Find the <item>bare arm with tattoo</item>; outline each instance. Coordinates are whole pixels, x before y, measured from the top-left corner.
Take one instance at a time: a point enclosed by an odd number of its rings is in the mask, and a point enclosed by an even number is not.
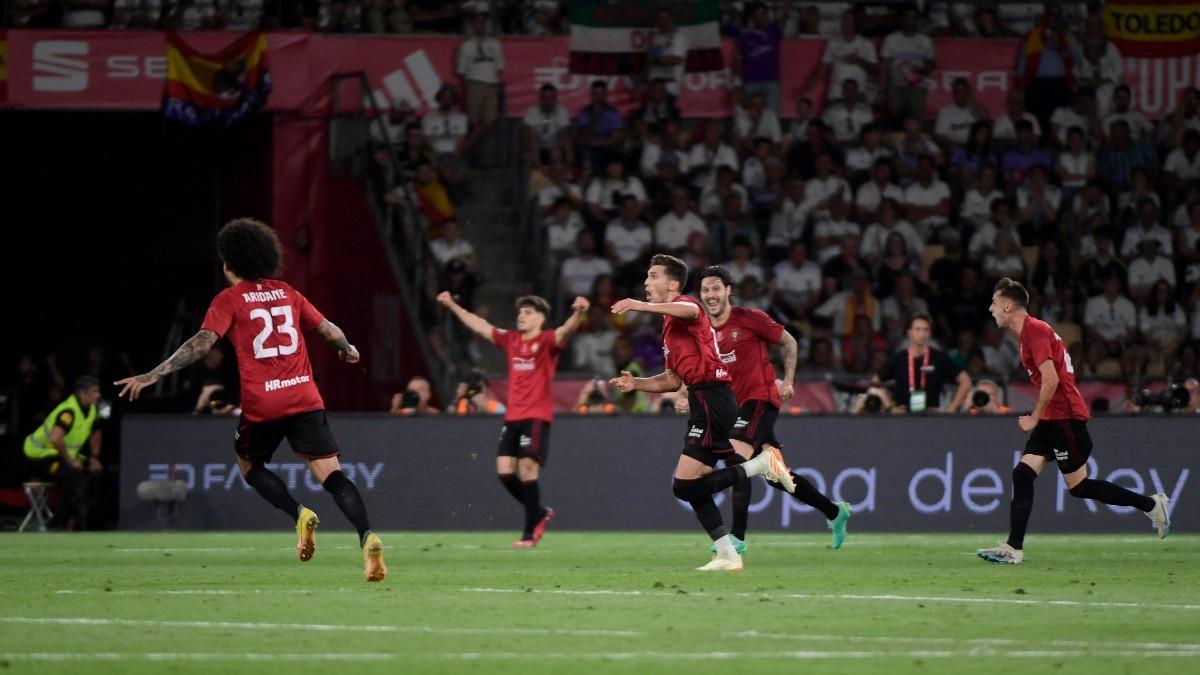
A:
[[[150,372],[117,381],[113,384],[123,387],[118,394],[120,398],[128,393],[130,400],[135,400],[143,389],[154,384],[167,375],[181,370],[202,358],[209,352],[219,337],[215,332],[202,328],[198,333],[188,340],[170,357]]]
[[[798,357],[798,345],[796,339],[785,330],[781,333],[780,343],[782,349],[783,357],[783,374],[782,383],[779,389],[781,400],[790,400],[794,394],[794,380]]]
[[[338,351],[340,359],[349,363],[357,363],[361,357],[355,346],[350,343],[342,329],[325,318],[314,331],[328,344]]]

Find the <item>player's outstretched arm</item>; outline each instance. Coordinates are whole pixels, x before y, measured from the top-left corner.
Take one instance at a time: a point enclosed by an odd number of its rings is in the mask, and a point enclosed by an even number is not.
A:
[[[337,350],[340,359],[349,363],[358,363],[360,355],[356,347],[349,342],[343,330],[328,319],[324,319],[317,327],[315,331],[325,342]]]
[[[163,377],[183,369],[205,356],[220,337],[214,332],[206,329],[201,329],[198,333],[188,340],[170,357],[150,372],[119,380],[113,384],[123,387],[117,397],[128,395],[130,400],[135,400],[143,389],[156,383]]]
[[[449,310],[470,330],[494,345],[493,331],[494,327],[484,319],[460,306],[453,298],[449,292],[443,291],[437,295],[437,301]]]
[[[618,377],[612,379],[608,382],[623,393],[629,393],[633,391],[644,391],[650,393],[658,393],[673,392],[679,390],[683,385],[681,378],[671,370],[667,370],[650,378],[637,378],[627,371],[622,371]]]
[[[581,296],[577,296],[572,305],[573,313],[564,323],[555,330],[555,340],[560,346],[564,344],[569,337],[579,328],[582,318],[590,308],[590,303],[587,298]]]
[[[1057,389],[1059,382],[1058,376],[1052,360],[1048,359],[1039,364],[1039,370],[1041,377],[1041,385],[1037,402],[1031,415],[1018,417],[1018,422],[1021,429],[1026,432],[1032,431],[1041,417]]]
[[[783,373],[782,384],[779,391],[781,399],[788,400],[794,395],[794,380],[798,357],[798,344],[795,338],[785,329],[781,334],[779,344],[783,354]]]
[[[654,303],[627,298],[620,300],[613,305],[611,311],[615,314],[623,314],[630,311],[638,311],[665,315],[684,320],[691,321],[700,317],[700,308],[696,304],[684,302],[674,302]]]

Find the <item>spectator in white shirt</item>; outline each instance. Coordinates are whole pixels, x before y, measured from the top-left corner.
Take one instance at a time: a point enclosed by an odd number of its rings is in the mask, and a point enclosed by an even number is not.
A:
[[[851,235],[856,241],[862,233],[859,225],[848,218],[850,207],[849,200],[843,196],[835,195],[829,202],[829,218],[820,220],[815,224],[813,236],[813,244],[817,252],[816,256],[818,264],[823,264],[838,255],[843,240]]]
[[[948,186],[937,177],[933,159],[925,155],[919,160],[917,180],[906,188],[904,198],[908,220],[913,223],[923,240],[928,241],[938,229],[949,223],[951,193]]]
[[[467,116],[454,108],[458,102],[457,90],[451,84],[444,84],[435,97],[438,107],[428,112],[421,120],[421,130],[437,157],[439,171],[443,180],[450,185],[455,185],[463,181],[465,168],[462,164],[461,158],[469,127]]]
[[[892,165],[890,159],[880,159],[875,161],[872,169],[871,180],[862,184],[858,189],[855,198],[855,213],[857,221],[864,224],[870,223],[876,220],[882,201],[890,199],[898,203],[904,200],[904,191],[892,181]]]
[[[1158,239],[1161,247],[1160,251],[1163,255],[1172,256],[1173,252],[1171,234],[1167,229],[1158,224],[1158,207],[1152,200],[1144,199],[1138,203],[1138,220],[1137,225],[1128,229],[1122,242],[1121,251],[1122,257],[1131,258],[1138,253],[1138,246],[1142,240],[1150,238]]]
[[[1096,177],[1096,163],[1094,155],[1086,150],[1084,146],[1085,134],[1079,126],[1073,126],[1068,131],[1066,139],[1066,150],[1059,154],[1057,162],[1057,172],[1064,190],[1064,201],[1071,202],[1071,198],[1083,189],[1089,181]]]
[[[1007,147],[1015,146],[1017,138],[1016,125],[1020,120],[1028,120],[1032,126],[1035,136],[1040,137],[1041,133],[1040,123],[1034,115],[1026,110],[1024,93],[1018,88],[1012,88],[1006,96],[1006,113],[995,120],[993,126],[993,140]]]
[[[862,237],[860,248],[860,254],[870,267],[874,268],[882,259],[888,238],[892,233],[899,234],[904,242],[908,257],[923,255],[924,245],[919,235],[909,222],[899,219],[899,204],[893,199],[887,198],[882,201],[878,213],[878,220],[867,227]]]
[[[982,267],[984,277],[990,283],[994,283],[1002,278],[1007,277],[1024,281],[1026,277],[1025,265],[1020,252],[1013,237],[1006,233],[998,233],[995,238],[993,250],[984,256]]]
[[[557,159],[570,164],[574,164],[572,127],[570,115],[566,108],[558,103],[558,92],[554,85],[546,83],[539,90],[539,103],[529,108],[522,119],[524,140],[527,153],[534,168],[541,169]]]
[[[1182,189],[1183,184],[1200,178],[1200,132],[1195,129],[1187,129],[1184,134],[1182,147],[1175,149],[1168,154],[1164,166],[1164,171],[1167,179],[1168,189],[1174,191]]]
[[[795,240],[790,245],[788,259],[777,264],[774,269],[774,304],[784,315],[792,319],[801,320],[805,319],[818,300],[822,284],[822,273],[820,267],[808,259],[806,245],[800,240]]]
[[[987,369],[999,377],[1006,379],[1021,366],[1019,346],[1015,339],[1000,330],[994,322],[988,320],[984,327],[981,349]]]
[[[752,258],[753,248],[751,241],[743,236],[735,236],[731,241],[730,247],[732,259],[723,265],[729,273],[734,285],[739,285],[748,275],[759,279],[765,278],[765,273],[761,265]]]
[[[1144,303],[1151,287],[1159,281],[1166,281],[1173,289],[1176,284],[1176,274],[1173,262],[1169,259],[1159,255],[1159,243],[1157,239],[1151,238],[1141,239],[1138,245],[1139,256],[1131,261],[1128,268],[1128,277],[1127,286],[1134,301],[1140,304]]]
[[[745,159],[742,166],[741,179],[741,185],[751,193],[763,189],[767,183],[767,165],[771,159],[778,159],[772,153],[772,142],[765,137],[761,137],[754,142],[753,149],[753,154]]]
[[[744,107],[740,105],[735,108],[735,136],[742,151],[747,152],[752,151],[754,143],[760,138],[768,138],[772,144],[779,144],[782,139],[781,126],[777,114],[766,107],[766,96],[760,89],[744,97]]]
[[[749,194],[745,188],[736,183],[737,174],[733,168],[722,165],[717,169],[717,180],[715,184],[702,190],[700,201],[700,213],[707,218],[713,218],[718,216],[723,212],[726,200],[731,197],[735,197],[741,202],[744,212],[749,212]]]
[[[678,122],[674,120],[665,121],[659,130],[648,137],[643,147],[639,163],[640,175],[647,180],[658,173],[658,167],[664,158],[670,158],[681,175],[686,175],[689,169],[688,160],[689,152],[680,145],[680,127]]]
[[[969,243],[967,251],[969,257],[975,260],[980,260],[994,248],[995,240],[999,234],[1006,234],[1015,239],[1019,239],[1012,217],[1013,205],[1009,200],[1001,198],[992,202],[990,221],[986,222],[976,230]]]
[[[1115,88],[1112,100],[1112,111],[1104,119],[1103,130],[1110,130],[1114,121],[1123,120],[1129,125],[1130,131],[1134,139],[1147,139],[1151,133],[1152,126],[1148,118],[1140,111],[1132,110],[1132,92],[1129,86],[1122,84]]]
[[[1021,215],[1021,222],[1031,224],[1036,232],[1047,226],[1055,226],[1062,198],[1061,191],[1049,182],[1048,168],[1038,164],[1031,167],[1029,171],[1029,179],[1016,190],[1017,205]]]
[[[561,161],[555,161],[550,164],[548,174],[548,184],[541,188],[537,194],[538,205],[544,214],[552,212],[558,199],[566,198],[573,210],[582,210],[585,206],[581,189],[572,179],[573,167]]]
[[[766,242],[768,257],[772,262],[780,260],[787,256],[789,248],[792,242],[802,239],[809,218],[810,210],[805,195],[805,183],[800,177],[792,177],[787,180],[784,196],[777,210],[772,215]]]
[[[1099,11],[1088,16],[1082,41],[1082,58],[1077,65],[1077,86],[1090,88],[1095,91],[1100,117],[1107,115],[1114,90],[1124,74],[1122,57],[1116,46],[1106,38],[1104,26]]]
[[[858,138],[864,126],[874,121],[874,116],[870,107],[862,100],[858,83],[852,79],[847,79],[842,82],[841,97],[836,102],[826,108],[822,118],[828,127],[832,130],[837,141],[844,144],[848,143]]]
[[[561,273],[562,283],[570,296],[588,296],[591,292],[595,279],[602,274],[613,274],[613,267],[606,258],[595,255],[595,241],[590,230],[585,228],[578,233],[576,240],[577,255],[567,258],[563,263]]]
[[[736,171],[739,167],[738,156],[734,149],[722,141],[723,130],[721,120],[709,120],[705,128],[703,140],[692,147],[688,156],[688,166],[696,189],[703,189],[715,184],[717,167],[722,165],[730,167]]]
[[[940,142],[947,145],[962,145],[966,143],[972,127],[977,121],[987,119],[987,113],[974,98],[968,81],[964,78],[956,78],[952,85],[952,100],[946,103],[938,113],[933,136]]]
[[[132,28],[153,29],[158,27],[160,18],[162,14],[162,0],[113,0],[113,16],[109,24],[109,28]]]
[[[840,31],[827,40],[821,59],[821,66],[813,72],[804,90],[817,79],[827,82],[828,92],[842,92],[842,83],[849,79],[856,81],[864,95],[870,99],[879,70],[878,57],[874,44],[868,39],[858,33],[856,16],[854,10],[850,9],[843,12],[840,21]]]
[[[649,226],[640,220],[640,208],[637,198],[627,194],[621,203],[620,216],[615,220],[609,223],[605,231],[606,257],[619,269],[637,264],[649,251],[653,244],[653,234]]]
[[[654,241],[656,247],[675,253],[686,247],[688,238],[692,232],[708,233],[705,223],[691,208],[690,196],[686,187],[676,185],[671,191],[671,210],[656,221],[654,229]]]
[[[668,6],[657,10],[657,26],[647,50],[647,64],[646,81],[661,79],[665,82],[667,90],[674,98],[679,96],[688,49],[687,37],[677,29],[672,11]]]
[[[501,43],[488,35],[488,13],[477,12],[470,18],[470,33],[457,50],[456,63],[456,72],[464,81],[467,114],[472,127],[466,142],[467,147],[473,147],[476,142],[498,119],[500,112],[499,108],[501,77],[506,64]]]
[[[834,197],[849,200],[852,194],[849,184],[845,179],[833,172],[833,159],[831,155],[823,152],[816,157],[814,164],[815,175],[805,183],[805,194],[809,209],[817,221],[829,218],[829,206]]]
[[[457,218],[452,216],[444,221],[442,227],[443,234],[440,238],[432,240],[430,244],[431,253],[439,265],[443,266],[453,259],[458,259],[467,265],[468,270],[476,270],[477,261],[474,247],[460,236],[460,226]]]
[[[974,227],[978,227],[989,221],[992,211],[991,207],[994,202],[1004,197],[1003,193],[996,187],[997,169],[993,164],[985,164],[980,168],[975,181],[971,188],[965,192],[959,214],[959,222]]]
[[[551,213],[544,220],[547,236],[547,242],[549,250],[558,260],[562,260],[574,252],[578,235],[584,228],[584,223],[578,213],[573,209],[569,200],[564,197],[560,197],[554,202]]]
[[[1104,279],[1104,293],[1090,298],[1085,305],[1084,318],[1085,337],[1088,342],[1095,342],[1102,345],[1107,356],[1118,356],[1124,346],[1134,341],[1137,324],[1137,313],[1134,304],[1120,293],[1121,281],[1115,274],[1110,274]]]
[[[1148,295],[1147,303],[1139,310],[1138,324],[1140,332],[1151,352],[1151,357],[1156,360],[1171,356],[1184,340],[1187,334],[1186,318],[1182,308],[1175,300],[1173,289],[1167,281],[1161,280],[1155,283]]]
[[[880,51],[882,62],[883,80],[889,109],[894,119],[916,118],[923,119],[925,115],[926,99],[931,83],[928,77],[935,67],[935,54],[933,44],[928,36],[918,33],[918,15],[916,9],[910,7],[902,10],[900,30],[889,34],[883,41]]]
[[[585,194],[585,199],[590,215],[601,223],[616,216],[621,209],[622,198],[627,195],[635,197],[639,205],[639,213],[644,210],[647,203],[647,195],[641,181],[635,176],[625,176],[623,160],[614,157],[606,164],[604,177],[594,177],[588,185]]]
[[[1096,115],[1094,96],[1090,90],[1077,90],[1074,95],[1073,104],[1069,107],[1061,107],[1055,110],[1050,119],[1053,135],[1053,140],[1059,147],[1067,147],[1069,143],[1069,132],[1071,128],[1078,127],[1083,131],[1085,144],[1090,141],[1093,130],[1099,129],[1099,120]]]
[[[862,126],[860,133],[860,144],[850,149],[846,154],[845,164],[852,180],[861,180],[869,178],[874,166],[881,160],[890,164],[894,154],[891,148],[884,144],[882,131],[876,123],[869,123]]]

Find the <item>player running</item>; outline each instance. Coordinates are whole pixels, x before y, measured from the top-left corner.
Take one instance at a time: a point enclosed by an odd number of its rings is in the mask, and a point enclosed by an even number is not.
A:
[[[228,336],[235,348],[241,381],[242,413],[234,441],[241,475],[262,497],[296,521],[298,558],[309,561],[315,552],[318,517],[310,508],[300,505],[289,492],[286,483],[266,467],[281,441],[286,437],[294,453],[303,458],[314,477],[332,496],[341,511],[357,530],[364,561],[364,575],[367,581],[382,581],[387,575],[381,539],[371,531],[365,506],[356,486],[342,473],[338,459],[340,452],[325,415],[323,400],[315,384],[302,331],[313,330],[348,363],[358,363],[360,356],[341,329],[325,318],[305,297],[277,277],[283,252],[275,231],[257,220],[242,218],[228,222],[218,234],[217,245],[226,278],[231,285],[213,299],[200,330],[153,371],[118,381],[120,394],[135,400],[143,389],[202,358],[222,336]]]
[[[525,523],[521,538],[513,544],[513,548],[532,548],[538,544],[555,512],[541,504],[539,475],[548,458],[550,426],[553,420],[551,383],[561,354],[570,335],[577,330],[590,305],[586,298],[576,297],[572,305],[573,313],[559,328],[542,330],[550,309],[546,300],[537,296],[523,296],[516,300],[516,331],[495,328],[484,319],[458,305],[448,291],[437,295],[438,302],[448,308],[467,328],[505,351],[508,359],[509,397],[497,453],[496,469],[500,480],[508,492],[525,508]]]
[[[740,407],[731,440],[748,444],[756,456],[765,448],[779,450],[781,446],[774,433],[780,402],[791,398],[797,359],[797,342],[784,327],[760,310],[732,306],[733,283],[725,267],[713,266],[702,271],[699,277],[700,298],[716,331],[720,359],[727,365],[732,377],[732,390]],[[851,514],[848,502],[836,504],[822,494],[804,477],[792,472],[796,498],[822,512],[832,533],[832,547],[839,550],[845,538],[847,521]],[[732,492],[732,524],[730,536],[738,553],[745,552],[749,507],[752,497],[752,482],[745,478],[734,486]],[[782,345],[784,374],[781,387],[776,383],[774,369],[769,360],[768,349],[771,344]],[[742,461],[736,456],[726,460],[727,464]]]
[[[752,476],[762,475],[781,484],[789,492],[794,492],[795,486],[778,450],[770,446],[755,458],[750,444],[729,438],[737,415],[737,402],[729,385],[730,375],[719,357],[716,336],[707,314],[694,299],[682,294],[689,273],[685,262],[672,256],[659,254],[652,257],[645,285],[648,302],[624,298],[613,305],[612,312],[642,311],[663,315],[663,336],[666,371],[653,377],[638,378],[625,371],[609,382],[621,391],[672,392],[687,384],[690,411],[689,427],[674,475],[673,490],[676,497],[690,504],[701,524],[713,540],[716,550],[711,561],[698,569],[702,571],[743,571],[743,562],[730,537],[712,495]],[[729,458],[736,453],[743,462],[714,471],[716,461]]]
[[[1168,496],[1159,493],[1146,497],[1109,482],[1087,478],[1087,464],[1093,445],[1086,427],[1090,412],[1075,383],[1074,370],[1063,341],[1048,324],[1027,313],[1028,291],[1019,283],[1004,277],[997,283],[989,310],[998,326],[1019,337],[1021,362],[1040,394],[1031,414],[1017,418],[1021,430],[1031,434],[1026,443],[1024,453],[1013,471],[1013,495],[1010,508],[1010,533],[1007,540],[992,548],[977,550],[979,557],[995,563],[1020,564],[1023,560],[1023,542],[1032,506],[1035,480],[1048,461],[1056,461],[1072,496],[1082,499],[1091,499],[1112,505],[1136,507],[1146,513],[1154,525],[1160,538],[1165,538],[1169,532]]]

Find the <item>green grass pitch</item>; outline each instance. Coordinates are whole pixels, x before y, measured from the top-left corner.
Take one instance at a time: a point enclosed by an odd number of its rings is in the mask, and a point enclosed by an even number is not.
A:
[[[0,672],[7,673],[426,673],[769,673],[998,673],[1200,673],[1200,536],[1176,535],[1162,542],[1146,532],[1088,536],[1030,534],[1025,565],[1003,567],[978,560],[972,551],[999,539],[987,534],[851,534],[842,550],[830,551],[825,533],[751,535],[745,573],[713,575],[692,571],[709,557],[702,533],[562,533],[552,531],[535,551],[513,551],[510,533],[383,533],[391,575],[383,585],[361,582],[361,557],[351,533],[321,531],[314,561],[298,563],[290,532],[173,534],[109,533],[0,536]]]

